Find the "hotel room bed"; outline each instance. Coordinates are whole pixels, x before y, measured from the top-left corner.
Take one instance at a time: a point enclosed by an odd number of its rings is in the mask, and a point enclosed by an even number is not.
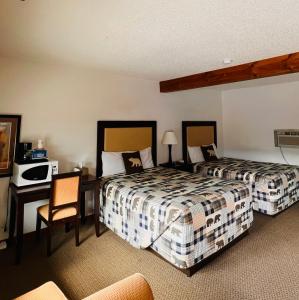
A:
[[[117,175],[103,179],[101,191],[101,206],[100,220],[109,228],[135,247],[144,249],[150,247],[175,266],[182,269],[189,268],[216,252],[243,233],[251,226],[253,219],[250,190],[245,184],[239,182],[223,180],[215,178],[204,178],[195,174],[159,167],[154,167],[139,174],[125,175]]]
[[[273,163],[260,162],[229,158],[222,158],[215,161],[198,163],[194,165],[194,172],[204,176],[211,176],[229,180],[237,180],[242,181],[252,186],[253,208],[254,210],[270,215],[275,215],[299,200],[299,170],[295,166]]]
[[[204,178],[199,175],[161,167],[151,167],[140,173],[135,173],[130,175],[120,174],[102,177],[100,193],[100,221],[122,238],[135,247],[140,249],[151,248],[162,257],[173,265],[182,270],[189,276],[201,266],[205,259],[245,235],[253,222],[252,199],[249,188],[243,183],[234,181],[228,181],[215,178]],[[98,121],[98,140],[97,175],[101,176],[105,167],[102,160],[102,153],[117,151],[140,150],[151,147],[153,162],[156,166],[156,121]]]
[[[222,179],[242,181],[252,187],[253,209],[262,213],[270,215],[274,215],[282,211],[299,200],[299,167],[275,163],[260,162],[230,158],[221,158],[213,161],[196,163],[193,167],[194,172],[203,176],[217,177]],[[216,143],[216,122],[196,122],[189,121],[183,123],[183,139],[185,160],[188,160],[186,150],[189,143],[193,146],[200,146],[204,144]],[[201,134],[201,138],[193,137]],[[188,130],[189,127],[193,130]]]

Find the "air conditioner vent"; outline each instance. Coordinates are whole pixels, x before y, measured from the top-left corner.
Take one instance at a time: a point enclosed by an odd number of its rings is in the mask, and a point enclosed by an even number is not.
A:
[[[278,147],[287,147],[294,148],[298,147],[299,149],[299,129],[276,129],[278,130],[274,130],[274,136],[275,146]]]

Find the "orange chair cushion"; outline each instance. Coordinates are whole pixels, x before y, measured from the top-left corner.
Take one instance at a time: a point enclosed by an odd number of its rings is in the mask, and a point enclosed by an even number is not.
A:
[[[64,208],[53,210],[53,221],[55,221],[70,217],[75,216],[77,213],[77,211],[75,207],[66,207],[68,208]],[[37,208],[37,212],[45,219],[48,220],[49,212],[49,205],[47,204]]]
[[[143,276],[143,275],[137,273],[126,278],[90,296],[83,299],[84,300],[154,300],[153,295],[151,289],[149,285]]]
[[[55,178],[54,185],[53,198],[53,202],[55,206],[71,203],[77,202],[78,200],[79,186],[79,181],[80,177],[79,176],[75,176],[75,177],[56,179]]]
[[[35,289],[15,299],[16,300],[67,300],[67,299],[60,289],[59,289],[55,283],[50,281]]]

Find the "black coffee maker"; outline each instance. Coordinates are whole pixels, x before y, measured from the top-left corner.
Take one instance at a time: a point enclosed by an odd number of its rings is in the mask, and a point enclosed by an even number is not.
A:
[[[26,143],[18,143],[18,144],[16,148],[16,152],[15,159],[16,163],[21,164],[23,164],[31,162],[31,159],[30,152],[32,149],[32,143],[28,143],[30,142]]]

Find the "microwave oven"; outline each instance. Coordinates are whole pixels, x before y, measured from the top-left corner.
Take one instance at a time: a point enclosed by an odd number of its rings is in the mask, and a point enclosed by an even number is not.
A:
[[[58,161],[48,161],[46,162],[32,163],[26,164],[22,164],[14,163],[12,181],[17,187],[50,182],[52,179],[52,175],[58,174]]]

